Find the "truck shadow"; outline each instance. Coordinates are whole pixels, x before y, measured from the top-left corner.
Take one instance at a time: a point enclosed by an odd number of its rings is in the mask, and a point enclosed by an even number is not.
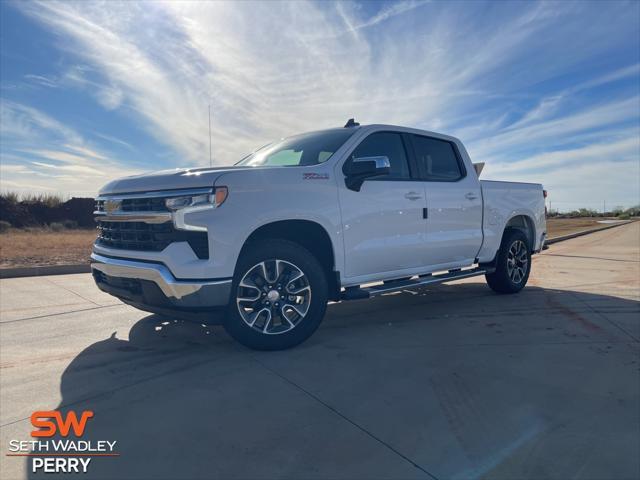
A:
[[[638,317],[639,302],[603,295],[529,287],[515,296],[497,296],[478,283],[442,285],[414,293],[404,292],[368,301],[329,305],[325,322],[312,338],[294,350],[268,353],[252,352],[234,343],[219,327],[212,327],[151,315],[143,317],[127,332],[118,332],[87,347],[71,361],[60,378],[61,401],[56,409],[62,412],[93,410],[82,441],[115,441],[119,457],[91,458],[88,478],[282,478],[401,477],[420,473],[399,457],[380,453],[384,448],[349,425],[313,398],[301,392],[289,378],[317,379],[319,365],[347,370],[349,375],[328,375],[325,381],[333,383],[332,394],[348,387],[349,380],[368,375],[380,362],[396,362],[401,370],[405,346],[425,346],[421,350],[412,349],[406,360],[422,355],[430,362],[426,377],[448,373],[450,360],[443,356],[441,368],[429,354],[429,349],[470,344],[553,344],[557,342],[595,344],[605,352],[608,344],[632,345],[637,359],[637,328],[630,319]],[[521,430],[528,427],[515,421],[518,402],[501,407],[500,422],[516,422],[483,433],[452,432],[460,441],[440,463],[421,465],[436,475],[452,476],[451,458],[463,457],[458,471],[482,473],[478,470]],[[412,431],[398,431],[405,438],[436,438],[449,433],[438,430],[440,423],[425,421],[426,410],[416,410]],[[360,392],[351,402],[384,398],[385,388]],[[391,418],[399,413],[393,404],[383,401],[373,414]],[[621,373],[632,379],[638,372],[637,362]],[[412,460],[423,457],[420,446],[412,446]],[[26,463],[29,479],[43,476],[31,473],[31,459]],[[393,395],[416,395],[413,389]],[[614,325],[603,317],[621,319]],[[421,388],[420,395],[435,395]],[[491,469],[510,460],[507,456]],[[366,362],[357,357],[366,353]]]

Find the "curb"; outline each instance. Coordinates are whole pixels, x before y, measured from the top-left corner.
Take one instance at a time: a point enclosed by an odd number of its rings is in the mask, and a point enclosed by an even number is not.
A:
[[[90,263],[85,264],[58,265],[48,266],[27,267],[9,268],[0,268],[0,279],[8,278],[27,277],[33,276],[56,275],[83,273],[91,273]]]
[[[634,222],[636,220],[629,220],[599,228],[591,229],[561,236],[551,238],[545,241],[545,245],[549,245],[567,240],[586,235],[597,232],[606,230],[624,225]]]

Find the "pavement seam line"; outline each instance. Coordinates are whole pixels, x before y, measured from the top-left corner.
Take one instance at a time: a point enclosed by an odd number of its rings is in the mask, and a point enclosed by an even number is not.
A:
[[[82,312],[86,311],[90,311],[98,309],[114,307],[126,306],[126,304],[113,304],[111,305],[105,305],[99,306],[83,309],[66,311],[57,313],[43,315],[25,318],[4,321],[0,322],[0,326],[6,324],[19,322],[23,321],[34,320],[50,317]]]
[[[86,298],[80,294],[68,288],[63,285],[58,284],[54,282],[49,278],[46,278],[47,282],[69,292],[90,303],[98,306],[99,304],[91,300]]]
[[[640,263],[640,260],[633,260],[617,259],[601,257],[596,257],[576,255],[555,254],[553,253],[545,253],[541,255],[548,256],[558,257],[575,258],[590,259],[595,260],[610,261],[628,263]]]
[[[389,444],[360,425],[327,403],[317,396],[275,370],[267,366],[253,355],[249,355],[255,362],[266,370],[288,383],[326,408],[362,432],[397,455],[417,469],[428,475],[428,477],[434,480],[440,480],[436,476],[402,453]]]

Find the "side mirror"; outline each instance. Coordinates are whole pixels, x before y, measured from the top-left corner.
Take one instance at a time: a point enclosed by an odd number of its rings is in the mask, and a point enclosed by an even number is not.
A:
[[[351,162],[347,162],[343,168],[343,172],[346,176],[345,183],[348,188],[354,191],[360,191],[363,182],[368,178],[390,174],[390,162],[388,157],[384,156],[376,156],[374,157],[365,157],[353,158]]]

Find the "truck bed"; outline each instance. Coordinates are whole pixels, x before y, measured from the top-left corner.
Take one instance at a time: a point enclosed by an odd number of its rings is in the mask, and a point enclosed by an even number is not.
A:
[[[488,257],[492,257],[499,247],[504,229],[507,225],[507,220],[520,215],[525,215],[534,219],[534,224],[528,227],[533,230],[532,241],[534,251],[540,250],[543,237],[546,233],[545,210],[545,203],[542,184],[500,181],[480,180],[484,205],[483,210],[483,230],[484,240],[479,255],[480,261],[487,261]],[[517,219],[511,221],[518,227]]]

